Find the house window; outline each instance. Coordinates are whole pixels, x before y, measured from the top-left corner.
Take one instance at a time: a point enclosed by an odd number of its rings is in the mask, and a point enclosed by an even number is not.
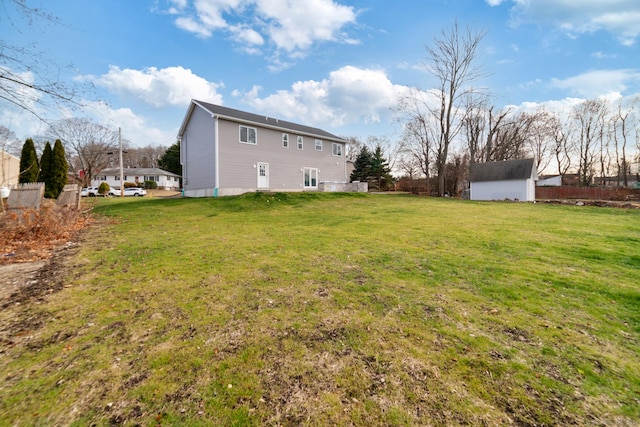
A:
[[[251,144],[255,145],[257,143],[256,140],[256,136],[257,132],[256,128],[253,128],[241,125],[239,128],[240,138],[240,142],[243,143]]]
[[[332,146],[332,155],[335,156],[342,157],[342,144],[337,143],[333,143]]]
[[[316,189],[318,180],[318,168],[303,168],[304,183],[303,184],[304,189]]]
[[[322,140],[315,140],[315,150],[318,151],[322,151]]]
[[[303,138],[302,136],[298,136],[297,139],[297,149],[299,150],[303,150]]]
[[[285,148],[289,148],[289,135],[285,133],[283,133],[282,136],[282,147]]]

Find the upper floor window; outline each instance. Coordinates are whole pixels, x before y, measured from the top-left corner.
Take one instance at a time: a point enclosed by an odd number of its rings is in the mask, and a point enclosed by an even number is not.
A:
[[[297,139],[297,149],[299,150],[303,150],[303,138],[302,136],[298,136]]]
[[[256,141],[256,136],[257,132],[256,128],[253,128],[241,125],[239,128],[240,140],[241,143],[254,144],[254,146],[257,142]]]
[[[282,147],[285,148],[289,148],[289,135],[285,133],[283,133],[282,136]]]
[[[315,150],[318,151],[322,151],[322,140],[315,140]]]
[[[335,156],[342,157],[342,155],[343,145],[338,143],[333,143],[332,146],[332,155]]]

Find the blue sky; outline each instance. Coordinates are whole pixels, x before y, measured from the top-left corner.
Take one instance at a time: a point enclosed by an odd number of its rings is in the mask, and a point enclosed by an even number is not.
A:
[[[640,95],[640,1],[630,0],[286,0],[26,0],[29,5],[41,7],[58,18],[58,23],[35,21],[29,26],[5,3],[0,11],[0,38],[7,44],[36,46],[47,61],[60,65],[60,78],[94,85],[96,93],[87,100],[87,111],[60,114],[84,116],[116,129],[122,126],[123,134],[134,145],[172,145],[191,98],[323,128],[339,136],[386,136],[393,140],[400,134],[392,112],[398,95],[408,87],[431,88],[432,79],[425,69],[425,46],[454,23],[488,32],[481,46],[480,61],[488,76],[480,83],[490,89],[495,106],[513,105],[528,109],[542,104],[561,111],[582,99],[606,96],[612,99]],[[21,140],[45,132],[45,126],[31,116],[0,102],[0,124],[13,130]]]

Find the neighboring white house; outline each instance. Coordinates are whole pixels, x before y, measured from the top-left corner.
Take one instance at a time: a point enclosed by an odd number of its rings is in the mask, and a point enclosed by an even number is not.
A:
[[[158,189],[169,190],[174,190],[176,191],[180,189],[180,176],[176,174],[157,168],[123,168],[124,182],[130,182],[135,183],[140,186],[144,186],[144,181],[156,181]],[[91,185],[97,187],[103,182],[106,182],[110,187],[121,188],[120,179],[120,168],[103,169],[98,175],[93,178]]]
[[[471,165],[470,172],[470,200],[504,200],[535,201],[535,182],[537,179],[536,167],[534,159],[521,159],[496,162],[478,163]]]
[[[550,175],[546,176],[540,176],[538,180],[536,182],[536,186],[562,186],[562,176],[560,175]]]
[[[183,169],[183,179],[184,195],[190,197],[225,196],[261,190],[280,191],[313,191],[325,188],[344,191],[348,182],[345,155],[345,140],[319,129],[203,102],[192,99],[178,134],[178,138],[181,142],[181,161]]]

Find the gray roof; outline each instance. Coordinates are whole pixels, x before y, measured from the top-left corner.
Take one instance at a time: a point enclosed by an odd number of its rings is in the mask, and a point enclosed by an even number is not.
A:
[[[470,176],[469,181],[474,182],[499,181],[510,180],[522,180],[530,178],[535,174],[535,164],[534,159],[523,159],[494,162],[478,163],[472,164],[470,168]]]
[[[193,100],[192,104],[194,103],[208,111],[213,115],[228,119],[259,125],[305,135],[315,136],[325,139],[333,140],[337,142],[346,142],[344,139],[318,128],[303,125],[263,115],[255,114],[218,105],[212,104],[197,100]]]
[[[171,172],[158,168],[123,168],[123,175],[131,176],[129,175],[140,176],[159,175],[175,177],[180,177],[180,175],[175,174]],[[109,168],[101,171],[98,175],[119,176],[120,172],[120,168]]]

